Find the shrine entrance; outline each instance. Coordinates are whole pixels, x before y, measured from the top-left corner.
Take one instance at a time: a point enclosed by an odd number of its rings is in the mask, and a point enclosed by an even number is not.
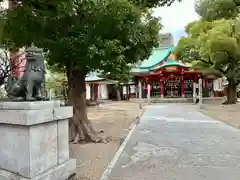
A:
[[[181,92],[181,78],[179,77],[174,76],[171,76],[167,77],[164,81],[164,97],[171,98],[177,98],[181,96],[182,95]]]

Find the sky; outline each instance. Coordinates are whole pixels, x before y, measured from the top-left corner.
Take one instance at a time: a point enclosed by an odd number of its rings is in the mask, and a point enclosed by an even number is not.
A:
[[[154,16],[161,17],[161,24],[163,25],[163,29],[160,31],[164,33],[169,32],[173,34],[175,43],[178,41],[181,36],[185,36],[186,35],[184,30],[186,25],[191,22],[197,20],[199,17],[195,11],[194,5],[195,1],[196,0],[183,0],[180,3],[176,1],[172,5],[168,7],[169,6],[154,9],[154,13],[153,14]]]
[[[5,0],[4,1],[0,3],[0,5],[1,7],[6,8],[8,7],[8,2],[9,1]]]

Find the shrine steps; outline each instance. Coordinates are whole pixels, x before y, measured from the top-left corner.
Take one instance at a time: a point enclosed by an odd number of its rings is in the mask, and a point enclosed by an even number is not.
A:
[[[149,102],[154,103],[193,103],[193,98],[151,98],[151,101]],[[142,100],[138,99],[131,99],[131,101],[138,102],[146,103],[148,102],[147,98],[143,98]]]
[[[162,98],[160,97],[156,98],[152,97],[150,101],[152,103],[194,103],[193,98]],[[203,100],[204,105],[205,103],[207,104],[216,103],[218,100],[218,103],[220,103],[225,100],[225,97],[204,97]],[[129,100],[136,102],[148,103],[148,99],[146,98],[144,98],[140,100],[140,99],[133,98]]]

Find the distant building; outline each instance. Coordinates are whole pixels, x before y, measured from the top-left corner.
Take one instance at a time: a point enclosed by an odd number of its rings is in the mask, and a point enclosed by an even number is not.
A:
[[[160,47],[165,46],[170,47],[168,46],[173,46],[174,45],[174,41],[173,36],[171,33],[166,33],[164,34],[160,34],[160,39],[159,37],[160,46],[159,44]]]
[[[114,84],[117,84],[117,81],[115,81],[100,77],[100,76],[101,75],[96,72],[92,72],[88,74],[85,79],[86,85],[86,98],[87,100],[108,99],[112,99],[113,88],[112,88]]]

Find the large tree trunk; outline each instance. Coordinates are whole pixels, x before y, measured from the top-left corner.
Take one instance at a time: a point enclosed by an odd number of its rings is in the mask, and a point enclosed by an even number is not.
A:
[[[102,138],[98,136],[98,133],[94,130],[90,121],[88,118],[87,114],[86,97],[85,74],[85,73],[79,70],[72,70],[70,66],[67,69],[68,85],[69,89],[68,96],[68,105],[72,105],[73,107],[73,117],[71,121],[70,119],[69,126],[70,130],[69,135],[70,141],[74,143],[85,142],[95,142],[93,143],[102,142],[107,142],[107,140]]]
[[[234,81],[230,80],[227,81],[229,82],[227,88],[226,87],[226,92],[227,100],[222,104],[233,104],[237,103],[237,85]]]

